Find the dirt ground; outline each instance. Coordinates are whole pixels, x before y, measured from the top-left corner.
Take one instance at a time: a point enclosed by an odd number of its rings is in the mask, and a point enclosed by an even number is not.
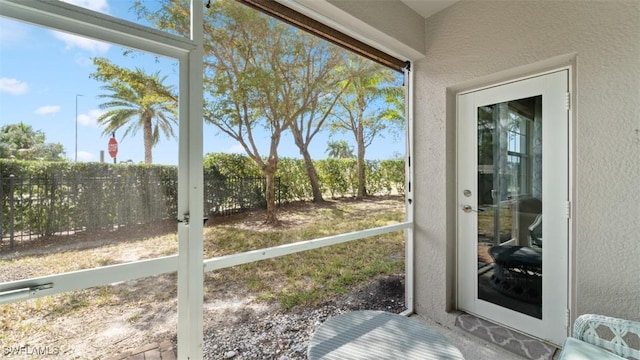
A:
[[[175,341],[177,324],[177,291],[175,273],[114,284],[96,289],[84,290],[0,306],[0,327],[11,331],[0,337],[0,349],[7,358],[34,358],[30,351],[46,349],[47,358],[72,359],[99,359],[149,344],[166,340]],[[205,329],[233,323],[253,321],[246,314],[280,311],[278,304],[261,302],[241,283],[229,283],[215,290],[214,295],[205,299]],[[373,279],[364,287],[352,289],[346,294],[338,296],[333,300],[357,303],[367,308],[387,307],[392,311],[401,312],[404,307],[403,299],[404,291],[403,278],[396,276]],[[339,201],[355,201],[351,200],[332,200],[323,204],[297,203],[282,207],[278,212],[282,227],[296,227],[311,223],[319,207],[336,207]],[[46,241],[36,247],[24,245],[17,248],[22,255],[91,248],[94,244],[82,233],[53,241]],[[210,219],[206,226],[233,226],[267,231],[268,227],[263,224],[264,213],[257,211],[236,215]],[[175,224],[164,223],[140,226],[132,229],[112,231],[108,233],[114,244],[134,237],[131,231],[148,236],[174,231]],[[365,213],[373,206],[392,209],[400,209],[404,206],[401,197],[367,199],[353,204],[356,210]],[[23,278],[24,274],[1,274],[0,281],[8,281],[12,278]],[[0,253],[0,261],[12,261],[10,255]],[[11,348],[21,348],[22,353],[9,354]],[[398,309],[390,309],[390,298]],[[130,260],[137,260],[135,253]]]

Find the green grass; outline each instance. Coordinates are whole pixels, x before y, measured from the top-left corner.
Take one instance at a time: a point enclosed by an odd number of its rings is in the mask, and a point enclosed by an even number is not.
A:
[[[283,308],[288,309],[299,305],[320,303],[357,285],[363,284],[380,275],[399,273],[404,270],[404,231],[398,231],[391,233],[338,245],[266,260],[206,274],[207,284],[218,284],[228,281],[241,282],[249,289],[258,293],[258,299],[266,301],[278,300]],[[318,212],[318,219],[304,226],[292,229],[265,231],[239,229],[231,227],[209,228],[205,235],[205,249],[206,257],[210,257],[242,252],[300,241],[382,226],[402,221],[404,215],[404,211],[388,211],[376,212],[373,208],[366,211],[349,211],[349,207],[345,205],[345,209],[332,209]],[[215,298],[215,291],[209,291],[208,295]]]
[[[401,273],[404,269],[404,232],[398,231],[388,234],[221,270],[205,274],[205,298],[211,300],[220,296],[218,290],[242,287],[259,301],[278,302],[285,310],[304,304],[319,304],[381,275]],[[364,203],[354,201],[336,202],[329,206],[314,207],[310,204],[297,207],[295,211],[281,210],[280,219],[287,225],[276,228],[254,228],[243,226],[247,221],[240,219],[221,225],[205,228],[204,240],[205,258],[242,252],[397,223],[405,219],[400,197],[394,206],[377,206],[375,199]],[[70,316],[82,317],[101,308],[109,313],[120,313],[123,306],[142,308],[159,303],[167,303],[176,299],[176,273],[77,291],[0,306],[0,343],[48,332],[50,322]],[[51,251],[18,254],[13,258],[6,256],[0,261],[0,272],[21,274],[25,276],[40,276],[177,253],[177,234],[170,233],[151,237],[132,238],[124,236],[125,241],[106,239],[104,243],[97,242],[94,247],[79,250],[75,245]],[[139,313],[134,313],[125,320],[134,323],[143,319]]]

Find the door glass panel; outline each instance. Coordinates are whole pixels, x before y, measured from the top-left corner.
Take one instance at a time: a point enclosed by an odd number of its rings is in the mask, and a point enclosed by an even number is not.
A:
[[[542,117],[542,95],[517,100],[477,107],[478,185],[478,229],[477,238],[478,260],[478,282],[477,295],[479,299],[538,318],[542,317]]]

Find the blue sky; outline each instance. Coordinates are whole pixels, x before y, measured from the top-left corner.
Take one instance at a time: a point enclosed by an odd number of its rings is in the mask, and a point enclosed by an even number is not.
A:
[[[109,136],[103,135],[95,120],[104,111],[99,109],[99,104],[103,101],[96,96],[105,93],[100,88],[103,84],[88,77],[95,69],[90,59],[98,56],[107,58],[118,65],[144,68],[149,74],[158,71],[167,76],[165,83],[177,85],[177,64],[175,60],[137,52],[132,56],[124,56],[122,47],[75,36],[0,17],[0,126],[23,122],[44,133],[48,142],[60,143],[64,146],[67,158],[73,161],[75,157],[76,139],[76,98],[77,102],[77,161],[100,161],[100,150],[104,151],[105,161],[113,161],[106,152]],[[128,10],[133,0],[74,0],[69,2],[107,14],[140,23]],[[204,153],[213,152],[245,153],[238,142],[217,131],[212,125],[204,124]],[[367,159],[388,159],[404,154],[404,137],[396,138],[388,135],[375,141],[367,150]],[[119,143],[118,161],[131,160],[136,163],[144,161],[142,132],[122,138],[124,129],[115,135]],[[158,164],[177,164],[178,154],[178,139],[163,140],[153,150],[153,163]],[[326,132],[317,135],[310,147],[311,156],[317,159],[326,158],[325,151],[329,140],[343,139],[353,144],[352,134],[330,134]],[[300,157],[299,151],[288,133],[282,139],[278,150],[280,157]],[[268,133],[256,137],[261,154],[268,154]],[[155,1],[145,1],[151,4]]]

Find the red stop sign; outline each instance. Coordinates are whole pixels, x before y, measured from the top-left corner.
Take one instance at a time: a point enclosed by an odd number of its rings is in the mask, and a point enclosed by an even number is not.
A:
[[[108,146],[108,151],[109,155],[113,158],[115,158],[118,152],[118,143],[114,137],[113,137],[109,139]]]

